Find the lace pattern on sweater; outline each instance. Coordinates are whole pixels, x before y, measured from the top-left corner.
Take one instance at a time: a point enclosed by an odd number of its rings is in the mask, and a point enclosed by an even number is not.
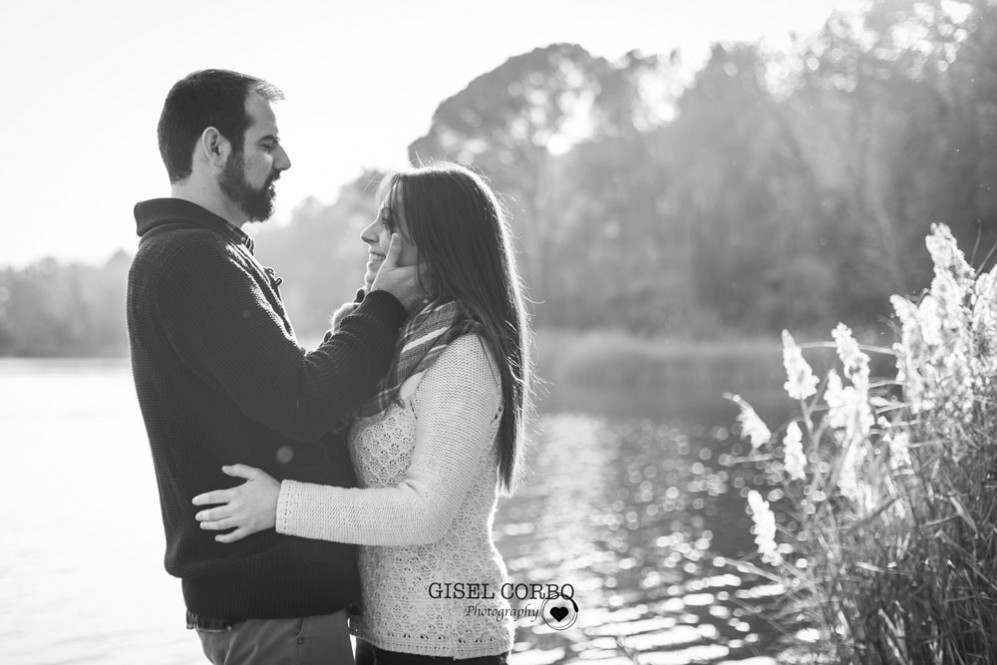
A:
[[[284,481],[278,509],[278,532],[361,544],[360,565],[363,584],[363,615],[354,632],[380,648],[424,655],[466,658],[510,651],[513,630],[500,589],[506,578],[504,565],[490,538],[498,486],[495,443],[501,412],[501,390],[497,371],[476,334],[455,339],[432,367],[401,393],[404,405],[393,404],[385,413],[356,421],[349,437],[350,450],[362,491]],[[430,597],[431,583],[485,584],[494,598],[469,600]],[[467,615],[469,605],[485,610],[485,615]]]

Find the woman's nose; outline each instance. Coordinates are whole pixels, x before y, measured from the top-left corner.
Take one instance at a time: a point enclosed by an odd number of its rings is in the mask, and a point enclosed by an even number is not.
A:
[[[375,220],[362,230],[361,238],[364,242],[372,245],[377,242],[377,235],[375,229],[378,222]]]

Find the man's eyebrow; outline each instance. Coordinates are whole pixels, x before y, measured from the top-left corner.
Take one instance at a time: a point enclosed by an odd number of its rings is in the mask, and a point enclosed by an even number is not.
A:
[[[266,141],[270,140],[274,141],[279,142],[279,136],[275,133],[271,134],[268,134],[260,138],[259,141]]]

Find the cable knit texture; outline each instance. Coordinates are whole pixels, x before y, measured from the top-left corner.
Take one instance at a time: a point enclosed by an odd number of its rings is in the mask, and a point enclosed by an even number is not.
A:
[[[478,335],[465,335],[452,342],[429,370],[408,380],[400,392],[402,405],[392,404],[384,413],[356,421],[349,436],[350,450],[362,489],[347,489],[286,480],[282,483],[277,512],[277,531],[284,534],[363,545],[360,558],[363,587],[363,614],[356,633],[378,647],[393,651],[461,659],[510,652],[514,630],[500,589],[506,578],[505,568],[491,538],[498,486],[495,443],[502,410],[500,375]],[[430,597],[431,583],[487,584],[489,599],[462,600]],[[466,616],[469,604],[494,614]]]
[[[299,617],[334,613],[361,597],[356,548],[340,544],[291,538],[267,531],[231,544],[216,543],[213,533],[200,528],[190,499],[203,492],[240,483],[221,472],[222,465],[240,462],[259,468],[276,478],[354,487],[356,483],[343,436],[335,432],[375,389],[378,378],[386,372],[406,309],[389,293],[373,292],[315,350],[307,351],[299,346],[279,292],[280,280],[254,258],[247,236],[226,220],[189,201],[169,198],[141,202],[134,208],[140,243],[129,273],[127,311],[133,378],[149,441],[158,486],[166,542],[164,562],[168,573],[181,578],[186,608],[202,617],[228,620]]]

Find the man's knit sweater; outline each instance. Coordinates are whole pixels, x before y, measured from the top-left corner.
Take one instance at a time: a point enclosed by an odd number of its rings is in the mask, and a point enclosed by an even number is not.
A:
[[[341,434],[333,434],[374,390],[377,380],[387,371],[405,308],[386,292],[372,292],[314,352],[299,348],[279,297],[278,280],[252,257],[251,242],[238,228],[197,205],[178,199],[155,199],[135,206],[140,244],[129,275],[127,312],[134,379],[151,446],[166,536],[166,570],[182,579],[187,608],[198,615],[220,619],[271,618],[327,614],[341,609],[360,597],[355,552],[352,546],[291,537],[267,531],[229,545],[214,542],[215,532],[200,530],[191,499],[199,493],[240,483],[220,472],[223,464],[244,463],[262,469],[276,478],[353,487],[355,478]]]

